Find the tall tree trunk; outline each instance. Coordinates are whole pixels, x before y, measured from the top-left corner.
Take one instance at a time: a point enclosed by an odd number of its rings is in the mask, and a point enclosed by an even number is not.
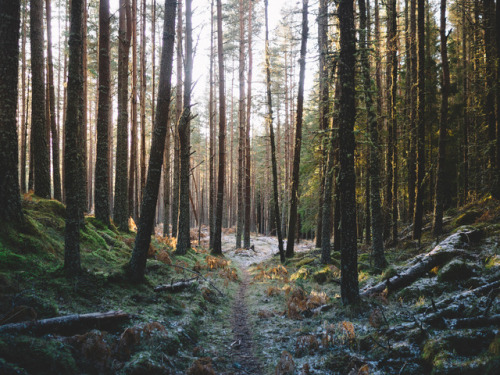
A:
[[[177,19],[177,31],[176,80],[177,78],[176,87],[176,113],[174,135],[174,149],[173,186],[172,209],[172,236],[177,238],[178,234],[179,206],[180,182],[180,157],[179,134],[179,124],[182,113],[183,106],[182,103],[182,0],[179,0]]]
[[[306,62],[306,52],[308,33],[308,0],[303,0],[302,19],[301,46],[299,63],[300,67],[299,74],[299,83],[297,101],[296,126],[295,143],[293,163],[291,199],[290,200],[290,212],[287,243],[286,256],[291,258],[294,254],[294,243],[296,232],[299,186],[299,178],[300,158],[302,138],[303,107],[304,95],[305,66]]]
[[[32,129],[34,172],[34,190],[35,194],[43,198],[51,198],[50,174],[49,148],[47,136],[47,128],[45,112],[45,105],[46,95],[44,73],[44,50],[43,15],[43,0],[31,0],[30,13],[30,33],[32,80]]]
[[[245,213],[244,236],[244,248],[250,248],[250,237],[251,215],[251,162],[250,132],[251,126],[251,113],[252,91],[252,71],[253,67],[252,44],[252,1],[249,1],[248,20],[248,76],[247,99],[246,131],[245,138]]]
[[[493,0],[483,0],[484,38],[485,62],[485,74],[484,78],[485,82],[486,95],[484,107],[488,132],[488,146],[487,150],[488,156],[491,192],[495,192],[498,188],[494,183],[494,173],[496,169],[496,130],[495,107],[495,63],[496,59],[495,52],[495,43],[494,30],[495,26],[494,13],[495,13]]]
[[[356,110],[355,103],[355,56],[356,52],[353,2],[349,0],[340,0],[338,11],[340,35],[339,77],[341,88],[339,102],[339,142],[340,146],[339,153],[340,164],[339,185],[341,204],[341,301],[346,305],[356,304],[359,300],[359,293],[357,263],[356,207],[355,188],[354,154],[355,148],[354,126]]]
[[[369,166],[368,170],[370,187],[370,218],[372,230],[372,252],[375,268],[381,270],[385,268],[387,264],[384,253],[383,233],[380,191],[380,161],[379,134],[378,123],[372,95],[372,87],[370,74],[369,51],[368,41],[366,37],[369,26],[367,23],[367,7],[365,5],[365,0],[359,0],[360,26],[360,38],[361,68],[364,92],[364,98],[367,110],[367,122],[370,140],[369,145]]]
[[[321,157],[319,167],[320,175],[319,177],[320,183],[318,205],[318,210],[316,230],[316,248],[322,248],[322,214],[324,193],[325,181],[325,165],[327,161],[327,154],[325,148],[325,133],[328,128],[329,110],[329,96],[328,69],[327,59],[329,54],[328,37],[328,22],[329,18],[328,11],[328,0],[319,0],[318,28],[319,65],[319,120],[320,142]]]
[[[462,33],[462,44],[463,76],[464,74],[463,83],[463,90],[464,94],[463,103],[463,175],[463,187],[462,204],[466,205],[469,193],[469,112],[468,105],[469,101],[468,96],[469,87],[468,80],[468,72],[467,65],[468,67],[467,54],[467,37],[468,37],[465,25],[466,25],[466,13],[465,4],[463,4],[462,17],[463,30]]]
[[[21,193],[26,193],[26,162],[28,121],[27,108],[26,104],[29,90],[27,92],[26,79],[26,43],[27,35],[26,37],[27,29],[27,4],[28,0],[22,0],[22,29],[21,56],[21,95],[21,138],[20,175],[20,185]]]
[[[209,90],[209,160],[209,231],[210,233],[209,248],[213,248],[214,233],[215,227],[215,221],[214,208],[215,204],[214,200],[215,194],[214,161],[215,150],[214,129],[214,86],[213,73],[214,49],[213,45],[214,25],[214,13],[213,9],[214,1],[212,0],[211,3],[211,18],[210,41],[210,59],[209,82],[210,87]]]
[[[338,147],[338,133],[336,133],[335,127],[338,126],[338,108],[336,108],[333,116],[332,127],[327,129],[329,133],[328,142],[326,145],[327,158],[326,163],[324,183],[325,183],[323,201],[322,199],[323,206],[321,207],[322,223],[321,261],[323,264],[327,264],[331,262],[331,239],[332,229],[335,225],[332,221],[332,213],[334,182],[334,177],[336,173],[336,169],[335,165],[338,159],[336,154]],[[334,103],[338,101],[340,93],[340,84],[338,80],[335,86],[334,99]],[[334,60],[332,64],[332,75],[334,75],[337,68],[337,60]],[[335,235],[335,240],[338,240],[337,235]],[[338,217],[338,212],[334,214]]]
[[[64,269],[69,277],[78,275],[81,270],[79,241],[80,243],[80,236],[81,218],[83,206],[81,202],[84,197],[81,194],[81,184],[83,183],[82,162],[81,158],[83,158],[81,146],[83,134],[82,116],[80,114],[83,91],[83,79],[82,75],[83,57],[83,31],[82,27],[83,19],[83,0],[72,0],[70,7],[69,59],[68,64],[67,100],[65,130],[65,145],[64,156],[66,211],[65,242]]]
[[[52,51],[52,39],[51,22],[52,18],[51,11],[51,0],[46,0],[47,39],[47,75],[48,93],[47,100],[49,104],[49,121],[52,140],[52,163],[53,177],[52,175],[54,194],[54,199],[61,201],[61,187],[60,166],[59,143],[59,136],[56,121],[55,98],[54,73]]]
[[[21,208],[18,163],[18,142],[16,116],[18,97],[19,38],[21,1],[1,0],[0,5],[0,51],[0,76],[3,82],[0,86],[0,168],[1,172],[0,183],[0,221],[11,221],[19,223],[23,221],[23,214]]]
[[[239,127],[238,146],[238,171],[237,194],[238,207],[237,213],[236,248],[241,248],[245,215],[244,198],[244,189],[243,185],[245,176],[244,172],[245,140],[246,140],[245,133],[245,53],[244,49],[245,37],[243,0],[239,0],[239,65],[238,69],[239,75],[239,85],[238,120]]]
[[[117,137],[115,183],[114,220],[119,229],[123,231],[128,231],[128,220],[129,214],[128,209],[127,184],[128,140],[128,73],[129,55],[131,31],[131,24],[129,0],[120,0],[119,21],[118,71],[118,106]]]
[[[446,192],[445,170],[446,152],[446,141],[448,106],[448,101],[450,82],[450,77],[447,47],[446,20],[446,0],[441,0],[440,31],[442,70],[442,88],[441,93],[442,95],[440,125],[439,130],[439,138],[438,161],[436,183],[436,190],[434,210],[434,214],[433,231],[435,236],[439,236],[442,233],[444,204]]]
[[[141,39],[140,70],[141,74],[140,79],[140,105],[141,139],[141,144],[140,148],[141,152],[140,157],[140,187],[138,197],[140,203],[142,200],[142,195],[145,187],[146,179],[146,95],[147,91],[146,82],[147,82],[146,65],[146,0],[142,0],[142,8],[141,33]]]
[[[87,0],[83,0],[82,7],[83,14],[82,25],[82,59],[83,61],[81,66],[83,83],[83,93],[80,100],[81,100],[80,116],[82,117],[81,123],[82,129],[82,136],[80,144],[82,157],[79,159],[81,164],[82,182],[80,186],[80,193],[82,196],[80,200],[82,205],[81,216],[81,220],[83,224],[83,216],[84,212],[90,211],[90,207],[88,205],[88,194],[90,190],[88,185],[87,174],[88,153],[87,150],[87,133],[88,120],[87,116],[88,110],[88,96],[87,51],[88,47],[87,36],[87,27],[88,11]]]
[[[191,6],[192,0],[186,0],[186,11],[185,44],[186,48],[185,53],[184,83],[183,110],[178,126],[180,151],[179,199],[179,212],[176,254],[184,255],[191,246],[190,239],[190,146],[190,125],[192,117],[191,112],[191,99],[193,60],[192,35],[192,15]]]
[[[410,80],[411,84],[410,95],[410,117],[409,144],[410,142],[408,161],[408,215],[412,221],[413,220],[415,204],[416,171],[416,133],[417,111],[417,50],[416,27],[416,0],[410,0]]]
[[[423,185],[425,173],[425,84],[425,0],[417,0],[418,4],[418,15],[417,19],[418,35],[418,62],[417,101],[417,136],[416,140],[417,144],[417,175],[416,198],[413,227],[413,238],[420,241],[422,227],[423,213],[423,197],[425,190]]]
[[[392,188],[391,222],[391,230],[392,242],[394,245],[397,241],[398,233],[398,179],[398,168],[397,145],[398,138],[397,123],[397,93],[398,71],[398,60],[397,56],[398,42],[397,13],[397,1],[395,0],[390,1],[391,7],[391,16],[389,21],[391,25],[390,52],[390,64],[391,72],[390,76],[391,80],[390,85],[390,94],[388,100],[390,107],[390,118],[391,126],[392,152],[391,151],[392,160],[391,164],[392,170]]]
[[[217,255],[222,254],[221,242],[222,240],[222,229],[223,207],[224,191],[225,169],[225,143],[226,121],[225,87],[224,68],[223,38],[222,23],[222,7],[221,0],[217,0],[217,29],[219,77],[219,164],[217,194],[217,198],[215,218],[214,240],[212,253]]]
[[[171,95],[171,80],[173,61],[175,34],[175,30],[176,0],[165,0],[165,11],[163,39],[163,45],[160,66],[159,92],[157,102],[157,108],[152,139],[147,180],[141,205],[141,213],[138,230],[132,255],[130,262],[130,276],[133,281],[140,282],[144,279],[144,274],[147,255],[151,239],[151,235],[154,223],[156,204],[158,196],[163,158],[165,140],[169,118],[169,114]]]
[[[106,225],[109,225],[109,160],[110,162],[108,148],[109,147],[110,109],[110,16],[109,0],[101,0],[99,4],[99,98],[96,129],[97,131],[97,142],[95,176],[95,217]]]
[[[131,95],[131,124],[130,143],[131,149],[129,165],[128,190],[128,208],[129,214],[136,222],[138,217],[137,206],[138,205],[137,198],[137,142],[138,135],[137,132],[137,0],[132,0],[132,17],[131,21],[132,29],[132,69],[131,74],[132,78]]]
[[[273,112],[272,105],[271,82],[269,47],[268,15],[268,0],[264,0],[265,8],[265,57],[266,79],[266,91],[267,97],[268,115],[267,119],[268,123],[271,147],[272,169],[273,177],[273,200],[274,218],[278,240],[278,244],[280,257],[280,262],[285,263],[285,254],[283,245],[283,241],[281,229],[279,204],[278,181],[277,163],[275,142],[273,126]]]

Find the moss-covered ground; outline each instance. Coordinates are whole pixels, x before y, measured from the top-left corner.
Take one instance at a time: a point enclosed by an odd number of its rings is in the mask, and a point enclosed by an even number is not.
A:
[[[388,279],[407,267],[414,257],[430,251],[440,241],[463,225],[476,229],[476,238],[463,245],[464,255],[432,270],[407,287],[393,294],[364,298],[357,307],[344,307],[340,298],[340,254],[333,252],[331,265],[320,264],[320,251],[307,242],[302,243],[294,257],[280,265],[274,238],[252,235],[255,250],[233,249],[234,237],[228,233],[223,238],[224,258],[214,258],[202,247],[196,247],[183,256],[173,254],[174,241],[155,236],[150,249],[145,282],[138,285],[128,282],[126,270],[134,242],[135,233],[121,233],[112,226],[108,228],[92,217],[85,217],[85,228],[81,232],[82,275],[68,280],[63,273],[65,207],[58,202],[27,195],[23,201],[26,222],[18,227],[0,224],[0,324],[72,314],[121,310],[131,314],[131,319],[117,328],[76,332],[66,335],[49,334],[37,337],[31,334],[0,336],[0,374],[249,374],[241,355],[235,353],[239,343],[234,339],[235,303],[242,298],[247,308],[246,322],[253,348],[246,355],[259,362],[263,374],[285,374],[275,369],[289,364],[300,374],[496,374],[500,361],[499,326],[483,324],[473,328],[454,328],[455,319],[499,315],[498,287],[486,293],[453,300],[459,293],[500,280],[500,204],[489,197],[463,208],[448,211],[445,221],[445,234],[436,240],[427,225],[420,243],[411,240],[411,227],[401,228],[399,244],[387,249],[388,267],[379,275],[372,268],[369,246],[360,244],[358,259],[360,288]],[[184,269],[200,272],[212,285],[201,279],[179,293],[153,292],[156,285],[192,278],[195,274]],[[245,277],[246,298],[239,293],[243,272]],[[441,313],[439,323],[429,318]]]

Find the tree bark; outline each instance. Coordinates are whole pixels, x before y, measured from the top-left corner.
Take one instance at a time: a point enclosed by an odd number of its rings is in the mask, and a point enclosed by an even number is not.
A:
[[[225,165],[225,143],[226,121],[225,87],[224,68],[223,38],[222,23],[222,7],[221,0],[217,0],[217,29],[219,77],[219,164],[217,194],[217,198],[215,218],[214,240],[212,253],[218,255],[222,254],[221,244],[222,236],[223,203],[224,195]]]
[[[103,329],[108,329],[112,326],[123,322],[129,319],[129,314],[119,311],[108,311],[110,312],[100,313],[76,314],[40,320],[8,324],[0,326],[0,334],[20,334],[31,333],[37,335],[60,333],[68,335],[83,331],[87,331],[92,328]],[[72,2],[78,2],[78,0],[72,0]]]
[[[346,305],[351,305],[357,303],[359,299],[359,289],[358,282],[357,259],[356,213],[354,155],[355,148],[354,125],[356,112],[355,101],[355,56],[356,52],[353,2],[349,0],[340,0],[338,12],[340,31],[339,79],[341,84],[339,103],[339,142],[340,146],[339,153],[340,164],[339,179],[339,185],[341,204],[341,301]]]
[[[183,111],[178,125],[180,152],[179,198],[179,210],[176,254],[184,255],[191,246],[190,239],[190,162],[190,151],[191,147],[190,142],[190,126],[192,117],[191,112],[191,99],[193,60],[192,37],[192,15],[191,6],[192,0],[186,0],[186,12],[185,16],[186,20],[185,47],[184,87],[183,98]]]
[[[290,212],[287,243],[286,253],[286,257],[292,257],[294,254],[294,243],[296,232],[297,212],[298,206],[300,157],[302,138],[303,107],[304,95],[304,86],[307,45],[308,31],[308,0],[303,0],[302,19],[301,45],[299,63],[300,68],[299,73],[299,83],[297,101],[296,126],[295,137],[295,143],[293,163],[292,182],[290,205]]]
[[[416,174],[416,133],[417,111],[417,50],[416,27],[416,0],[410,0],[410,80],[411,84],[410,95],[410,116],[409,145],[410,143],[408,161],[408,215],[412,221],[414,216],[415,200]]]
[[[417,0],[418,4],[418,15],[417,19],[418,35],[418,50],[417,61],[418,67],[417,96],[417,136],[416,140],[417,146],[417,175],[416,198],[413,225],[413,238],[420,241],[422,227],[423,213],[423,198],[425,190],[423,185],[425,173],[425,46],[425,0]]]
[[[51,11],[51,0],[46,0],[46,11],[47,33],[47,81],[48,87],[47,94],[47,99],[49,111],[49,115],[48,119],[50,127],[50,131],[52,139],[52,165],[53,177],[52,175],[54,194],[54,199],[61,201],[61,188],[60,165],[59,142],[59,137],[56,120],[55,99],[54,74],[52,51],[52,37],[51,22],[52,18]]]
[[[130,9],[129,0],[120,0],[119,21],[118,75],[118,107],[116,160],[114,212],[114,220],[119,229],[123,231],[128,231],[128,217],[129,219],[127,190],[128,182],[127,172],[128,154],[128,74],[129,54],[131,31]]]
[[[19,38],[20,20],[20,1],[1,0],[0,5],[0,58],[0,76],[2,80],[0,87],[0,168],[1,172],[0,179],[0,220],[11,221],[19,223],[24,219],[21,207],[18,165],[18,143],[16,117],[18,97]]]
[[[237,193],[237,219],[236,242],[236,248],[241,248],[242,244],[242,238],[245,216],[244,195],[245,191],[243,185],[244,185],[245,171],[244,165],[245,161],[245,143],[246,139],[245,132],[245,56],[244,46],[245,38],[243,0],[239,0],[239,64],[238,68],[239,78],[239,90],[238,113],[239,134],[238,139],[238,170]]]
[[[450,82],[450,77],[447,47],[447,41],[448,37],[446,33],[446,0],[441,0],[440,30],[442,67],[441,112],[439,132],[438,164],[437,169],[436,185],[435,190],[436,190],[434,210],[433,231],[435,236],[439,236],[442,232],[443,220],[444,202],[446,198],[445,164],[446,158],[446,137],[448,117],[448,101]]]
[[[380,161],[379,134],[378,123],[372,95],[372,88],[370,72],[369,55],[368,53],[369,49],[368,41],[366,37],[369,25],[367,25],[367,8],[364,0],[359,0],[360,26],[360,40],[361,68],[364,92],[364,98],[367,110],[367,123],[369,131],[369,165],[368,169],[370,188],[370,216],[372,231],[372,252],[375,268],[381,270],[385,268],[387,264],[384,253],[382,212],[381,211],[380,186]]]
[[[161,176],[161,171],[164,153],[164,146],[167,129],[171,97],[171,80],[174,50],[175,28],[176,0],[165,0],[165,14],[163,31],[163,46],[160,65],[159,91],[157,101],[157,107],[150,154],[147,179],[141,206],[141,213],[138,230],[132,255],[130,262],[130,276],[133,282],[139,282],[143,281],[147,255],[151,239],[151,234],[154,224],[156,204],[157,200]]]
[[[47,128],[45,112],[45,105],[46,95],[44,73],[44,50],[43,15],[43,0],[31,0],[30,11],[30,32],[32,83],[32,129],[34,172],[34,191],[37,196],[44,198],[51,198],[50,173],[49,148],[47,136]]]
[[[179,203],[180,185],[180,167],[179,124],[182,113],[183,106],[182,103],[182,0],[179,0],[179,4],[177,17],[177,43],[176,80],[177,78],[176,87],[176,113],[174,135],[173,186],[172,203],[172,237],[178,238]]]
[[[248,71],[247,102],[246,128],[245,141],[245,208],[244,241],[244,248],[250,248],[250,238],[251,216],[251,149],[250,144],[251,114],[252,92],[252,72],[253,66],[252,43],[252,35],[253,31],[252,26],[252,1],[249,1],[248,20]]]
[[[138,218],[137,201],[137,153],[138,138],[137,127],[137,0],[132,0],[131,11],[131,26],[132,48],[132,66],[131,75],[132,79],[131,92],[131,104],[130,108],[131,114],[131,123],[130,144],[131,148],[129,164],[128,187],[128,208],[129,214],[136,222]]]
[[[110,15],[109,0],[101,0],[99,4],[99,96],[96,131],[97,129],[97,150],[95,172],[95,217],[106,225],[109,225],[109,155],[108,148],[110,108]]]
[[[212,0],[211,3],[211,18],[210,41],[210,60],[209,83],[210,86],[209,91],[209,161],[209,231],[210,233],[209,248],[213,248],[214,233],[215,227],[215,221],[214,208],[215,204],[214,200],[215,194],[214,161],[215,150],[214,129],[214,89],[213,72],[214,50],[213,46],[214,22],[214,13],[213,9],[214,1]]]
[[[82,26],[83,0],[72,0],[70,8],[69,60],[68,65],[67,100],[65,130],[64,170],[65,180],[66,214],[65,240],[64,268],[68,277],[73,277],[81,273],[80,250],[80,229],[83,205],[82,204],[81,186],[83,182],[81,145],[83,134],[82,118],[80,114],[83,91],[83,79],[82,74],[83,58],[82,47],[83,43]]]
[[[278,183],[278,179],[276,151],[274,135],[273,122],[272,96],[271,91],[271,75],[269,49],[268,13],[268,0],[264,0],[265,8],[265,57],[266,79],[266,88],[268,112],[267,118],[269,129],[271,148],[272,167],[273,179],[273,199],[274,217],[278,241],[278,245],[280,257],[280,262],[285,263],[285,254],[283,245],[283,241],[281,229],[281,223],[279,206]]]
[[[20,174],[20,185],[21,193],[26,193],[26,164],[28,121],[28,111],[27,107],[28,98],[28,94],[26,76],[27,67],[26,60],[27,20],[27,4],[28,0],[22,0],[22,25],[21,29],[22,31],[21,54],[21,107],[21,137]]]

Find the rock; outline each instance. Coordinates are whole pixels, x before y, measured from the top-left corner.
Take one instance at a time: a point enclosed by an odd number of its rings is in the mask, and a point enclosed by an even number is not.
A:
[[[451,261],[440,270],[438,274],[438,280],[451,282],[452,281],[462,281],[468,279],[473,276],[476,276],[478,267],[474,264],[457,259]]]
[[[314,281],[321,284],[331,280],[335,278],[335,271],[339,272],[338,268],[335,266],[326,266],[320,270],[313,273],[312,277]]]

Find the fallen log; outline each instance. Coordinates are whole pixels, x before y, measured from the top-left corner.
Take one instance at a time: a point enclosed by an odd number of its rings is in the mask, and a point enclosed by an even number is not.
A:
[[[470,297],[474,295],[477,296],[481,296],[486,294],[492,290],[500,287],[500,280],[499,280],[484,285],[474,289],[465,291],[457,295],[443,299],[435,304],[435,309],[441,309],[446,307],[453,303],[455,303],[463,299]]]
[[[92,329],[110,329],[117,326],[130,318],[129,314],[122,311],[108,311],[110,312],[99,313],[77,314],[45,319],[36,321],[29,321],[18,323],[11,323],[0,326],[0,334],[14,334],[31,333],[36,335],[40,335],[49,333],[68,334],[73,334]]]
[[[197,275],[205,281],[218,292],[223,297],[225,297],[225,294],[221,291],[209,280],[200,273],[198,272],[179,265],[173,264],[171,264],[167,266],[179,268]]]
[[[154,288],[155,293],[156,292],[166,291],[174,293],[181,291],[194,284],[198,279],[198,277],[187,280],[185,280],[169,284],[159,285]]]
[[[475,231],[465,229],[451,235],[441,242],[431,251],[415,258],[406,269],[402,270],[400,273],[364,290],[361,294],[363,296],[372,296],[384,292],[390,294],[403,288],[411,284],[435,267],[444,265],[455,256],[464,256],[468,255],[466,251],[461,248],[464,244],[469,242],[471,238],[475,238]]]
[[[490,316],[484,316],[456,319],[449,322],[449,326],[453,329],[474,328],[485,327],[489,326],[494,325],[498,327],[500,326],[500,314]]]

